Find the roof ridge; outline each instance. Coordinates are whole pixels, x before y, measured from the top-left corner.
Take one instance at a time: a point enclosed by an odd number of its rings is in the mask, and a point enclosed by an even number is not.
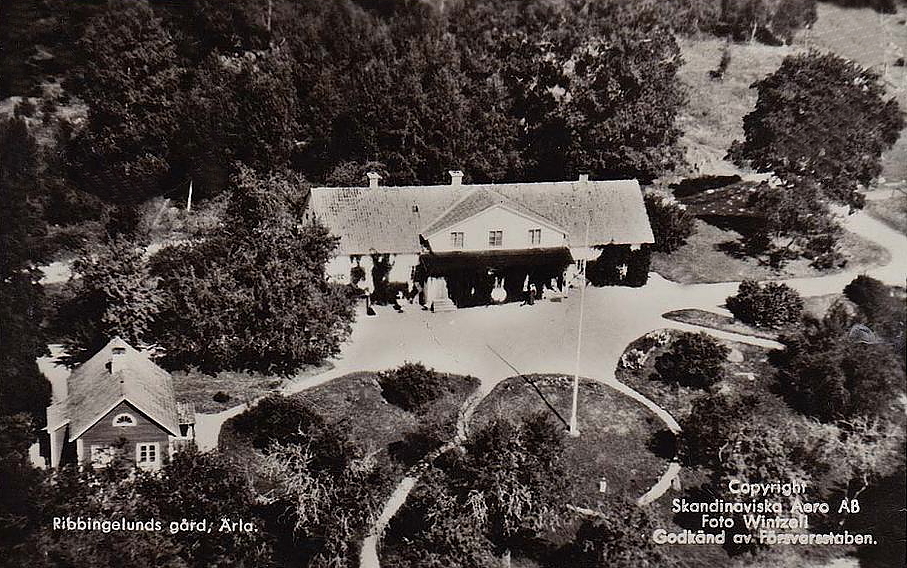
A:
[[[467,199],[477,194],[484,187],[480,186],[476,186],[466,191],[459,197],[447,208],[437,215],[428,223],[420,227],[419,226],[420,234],[424,234],[423,231],[426,232],[442,219],[453,211],[457,207]],[[455,187],[464,188],[470,186],[453,186]]]

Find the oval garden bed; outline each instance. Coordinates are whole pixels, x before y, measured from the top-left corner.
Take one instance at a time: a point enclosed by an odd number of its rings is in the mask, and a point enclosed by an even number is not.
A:
[[[637,514],[636,500],[654,484],[668,467],[671,455],[659,455],[658,442],[666,426],[644,406],[600,382],[581,377],[578,400],[578,438],[566,434],[572,399],[572,378],[559,375],[527,375],[502,380],[475,409],[464,446],[443,454],[423,476],[388,528],[381,553],[382,564],[401,567],[431,565],[496,565],[502,557],[510,557],[513,566],[532,567],[549,566],[568,559],[574,566],[588,560],[578,530],[589,530],[588,522],[600,514],[614,518]],[[649,546],[643,530],[626,538],[643,548]]]

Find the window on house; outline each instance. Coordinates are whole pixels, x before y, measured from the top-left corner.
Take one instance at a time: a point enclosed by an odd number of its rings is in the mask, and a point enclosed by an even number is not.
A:
[[[136,462],[138,466],[148,468],[157,468],[160,464],[159,447],[158,443],[138,443],[136,446]]]
[[[529,229],[530,245],[541,245],[541,229]]]
[[[489,247],[502,247],[503,243],[503,231],[497,230],[499,231],[489,231]]]
[[[123,413],[115,416],[112,423],[114,427],[118,427],[135,426],[136,422],[133,416],[127,413]]]
[[[464,232],[451,232],[451,244],[452,248],[464,248]]]

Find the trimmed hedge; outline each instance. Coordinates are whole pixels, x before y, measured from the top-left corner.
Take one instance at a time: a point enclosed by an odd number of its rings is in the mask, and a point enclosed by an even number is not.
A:
[[[745,280],[740,284],[737,295],[726,298],[726,306],[738,320],[759,327],[778,328],[801,321],[803,307],[803,300],[797,292],[785,284],[771,282],[761,285],[757,281]]]
[[[668,383],[674,383],[684,386],[705,389],[717,382],[722,378],[724,363],[730,350],[713,337],[703,332],[696,333],[684,332],[677,337],[672,343],[669,350],[657,358],[655,362],[655,368],[661,380]]]
[[[407,363],[395,369],[379,373],[377,380],[382,390],[380,394],[390,403],[410,412],[417,412],[422,410],[431,402],[443,396],[451,391],[448,376],[426,367],[420,363]]]

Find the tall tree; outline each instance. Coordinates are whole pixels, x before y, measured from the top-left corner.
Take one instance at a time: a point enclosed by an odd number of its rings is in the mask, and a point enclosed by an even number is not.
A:
[[[81,65],[67,86],[88,104],[88,124],[73,140],[71,156],[74,171],[82,186],[116,202],[133,204],[160,192],[160,185],[170,173],[169,155],[172,139],[179,126],[177,110],[183,70],[179,64],[174,44],[146,0],[128,0],[124,2],[111,2],[101,14],[91,19],[78,45]]]
[[[801,178],[817,183],[824,197],[860,208],[863,199],[856,192],[858,184],[868,185],[881,171],[880,154],[895,143],[905,122],[895,98],[886,96],[885,89],[876,73],[835,55],[811,52],[785,58],[777,71],[752,85],[759,92],[755,109],[744,118],[745,140],[734,142],[728,153],[738,165],[750,165],[758,171],[771,172],[786,180]]]
[[[68,300],[60,307],[55,324],[62,336],[68,354],[64,361],[70,364],[82,362],[93,355],[116,335],[136,347],[153,341],[150,333],[157,314],[161,311],[164,301],[156,286],[156,280],[150,275],[145,249],[126,239],[116,239],[91,249],[72,264],[73,275],[63,291]]]
[[[0,120],[0,230],[0,310],[0,414],[29,413],[35,425],[39,427],[44,424],[45,417],[44,410],[50,399],[50,385],[37,367],[36,358],[48,353],[40,324],[42,319],[43,291],[39,283],[40,273],[36,268],[45,258],[43,239],[45,235],[45,225],[35,201],[41,191],[38,183],[39,163],[39,149],[34,137],[30,134],[24,121],[20,119]]]
[[[254,169],[265,172],[286,167],[294,150],[298,133],[298,97],[294,82],[295,64],[288,50],[276,47],[259,51],[249,51],[239,55],[214,54],[208,57],[194,75],[191,88],[187,93],[181,116],[183,127],[178,135],[184,164],[202,195],[219,192],[228,186],[235,162],[239,161]]]
[[[161,278],[160,289],[168,299],[153,337],[164,350],[165,360],[174,365],[195,365],[206,371],[248,369],[270,374],[291,375],[304,365],[335,355],[348,335],[353,314],[350,301],[342,289],[328,283],[324,271],[337,242],[323,226],[302,221],[301,214],[304,197],[299,178],[278,175],[262,176],[245,167],[234,176],[231,202],[222,226],[204,241],[165,248],[155,256],[153,274]]]

